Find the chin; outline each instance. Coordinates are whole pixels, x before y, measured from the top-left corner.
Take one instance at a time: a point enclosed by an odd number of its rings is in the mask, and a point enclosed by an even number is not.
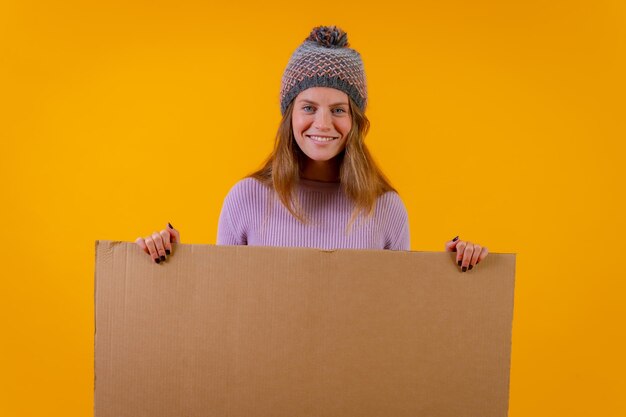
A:
[[[341,150],[340,152],[331,154],[323,154],[309,153],[305,153],[305,154],[310,160],[318,162],[327,162],[335,159],[339,157],[343,152]]]
[[[333,159],[336,156],[315,156],[307,155],[308,158],[313,161],[318,162],[327,162]]]

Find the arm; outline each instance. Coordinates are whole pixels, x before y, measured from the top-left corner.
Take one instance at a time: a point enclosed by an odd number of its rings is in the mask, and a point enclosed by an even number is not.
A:
[[[241,187],[235,185],[229,192],[225,198],[222,207],[218,223],[217,240],[217,245],[247,245],[247,238],[244,226],[241,221],[233,221],[241,217],[242,211],[246,209],[245,205],[240,204],[241,199],[239,198],[242,191]]]
[[[386,219],[389,232],[388,244],[385,247],[385,249],[394,250],[402,250],[406,251],[410,250],[410,233],[408,215],[405,205],[398,194],[394,192],[388,194],[389,199],[388,218]]]

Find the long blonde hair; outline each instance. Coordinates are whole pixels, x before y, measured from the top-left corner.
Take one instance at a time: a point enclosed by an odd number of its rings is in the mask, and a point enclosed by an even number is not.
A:
[[[377,198],[388,191],[396,191],[375,162],[364,142],[370,126],[369,119],[349,96],[349,103],[352,122],[352,126],[347,136],[345,149],[335,157],[340,159],[340,181],[342,189],[355,205],[346,230],[349,230],[360,212],[368,217],[374,213]],[[261,168],[245,177],[255,178],[276,192],[280,200],[287,209],[295,218],[304,223],[309,221],[294,193],[295,188],[299,181],[301,169],[306,156],[302,151],[296,141],[293,133],[292,116],[295,99],[288,106],[280,123],[275,139],[274,149],[263,163]]]

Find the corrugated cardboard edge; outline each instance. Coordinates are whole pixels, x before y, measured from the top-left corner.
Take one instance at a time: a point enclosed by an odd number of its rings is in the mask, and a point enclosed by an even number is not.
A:
[[[510,340],[509,361],[509,376],[507,382],[507,390],[508,394],[507,403],[507,416],[510,412],[510,403],[511,381],[511,374],[513,354],[513,329],[515,321],[515,292],[517,272],[516,268],[517,264],[517,253],[509,253],[513,258],[513,271],[514,271],[512,287],[511,304],[511,322],[510,333],[507,338]]]
[[[98,260],[106,255],[109,255],[107,260],[111,259],[113,248],[118,245],[131,242],[104,240],[95,240],[95,254],[94,277],[93,295],[94,305],[93,313],[94,327],[93,350],[94,354],[93,367],[93,389],[94,393],[93,414],[94,416],[96,412],[95,394],[97,381],[96,368],[96,356],[97,336],[98,332],[97,325],[97,300],[98,266]],[[110,262],[105,261],[102,265],[110,266]]]

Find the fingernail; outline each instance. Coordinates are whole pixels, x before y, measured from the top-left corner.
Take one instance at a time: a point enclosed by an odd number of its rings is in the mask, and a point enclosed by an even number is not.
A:
[[[160,263],[160,259],[158,258],[156,258],[155,261],[158,265]]]
[[[458,266],[461,266],[462,265],[462,261],[460,259],[458,262]]]
[[[463,267],[462,270],[462,272],[466,272],[467,271],[467,267]]]
[[[160,259],[161,261],[165,261],[166,257],[165,259],[165,256],[161,256]]]
[[[170,250],[168,249],[165,250],[166,254],[166,255],[170,255]]]
[[[473,267],[473,265],[470,265],[468,269],[469,270],[471,270]]]
[[[172,225],[170,225],[172,224],[168,222],[168,227],[172,229],[174,229]]]
[[[460,236],[456,236],[452,241],[457,241],[459,237]]]

